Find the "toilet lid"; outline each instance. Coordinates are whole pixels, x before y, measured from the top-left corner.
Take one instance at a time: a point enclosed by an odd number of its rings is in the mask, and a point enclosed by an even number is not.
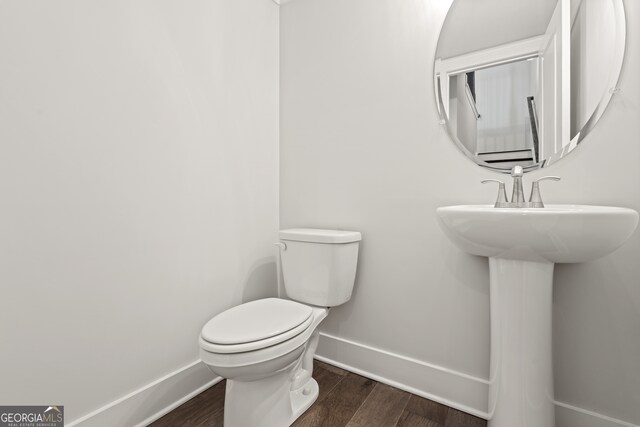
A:
[[[312,314],[311,307],[293,301],[274,298],[268,298],[250,302],[234,307],[219,314],[209,321],[202,330],[202,338],[210,343],[228,345],[244,344],[263,340],[283,334],[299,326],[309,320]]]

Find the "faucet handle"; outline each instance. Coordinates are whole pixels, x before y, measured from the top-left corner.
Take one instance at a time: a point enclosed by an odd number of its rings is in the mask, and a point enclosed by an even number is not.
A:
[[[505,185],[502,181],[494,179],[487,179],[480,182],[484,184],[492,182],[495,182],[499,184],[498,193],[497,199],[494,205],[495,208],[504,208],[508,207],[508,200],[506,194]]]
[[[545,180],[550,180],[559,181],[561,178],[557,176],[544,176],[532,182],[532,186],[531,193],[529,201],[529,207],[534,208],[545,208],[541,197],[539,186],[539,182]]]

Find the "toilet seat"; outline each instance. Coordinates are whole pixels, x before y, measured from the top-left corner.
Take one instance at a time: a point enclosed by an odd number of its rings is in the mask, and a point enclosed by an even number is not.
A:
[[[202,334],[199,339],[201,360],[207,365],[225,368],[231,368],[252,365],[265,362],[280,357],[296,350],[305,344],[318,325],[328,315],[328,309],[323,307],[310,307],[312,312],[310,325],[298,334],[277,344],[245,352],[229,353],[218,352],[220,345],[210,343],[202,338]]]
[[[207,351],[221,354],[239,353],[258,350],[273,346],[289,340],[299,335],[309,328],[313,320],[313,311],[311,307],[294,301],[272,298],[267,298],[246,303],[232,308],[212,318],[202,329],[201,338],[206,344]]]

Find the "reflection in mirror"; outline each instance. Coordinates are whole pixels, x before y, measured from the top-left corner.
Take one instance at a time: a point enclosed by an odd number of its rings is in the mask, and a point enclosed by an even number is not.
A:
[[[464,152],[478,164],[491,169],[507,172],[516,164],[530,170],[552,164],[574,149],[599,119],[615,90],[623,59],[625,39],[624,8],[620,0],[454,0],[446,19],[439,39],[434,70],[438,108],[452,138]]]
[[[535,106],[535,96],[538,80],[538,58],[531,58],[526,60],[518,61],[451,76],[449,94],[449,121],[453,126],[452,131],[468,151],[476,153],[477,157],[485,162],[510,168],[515,165],[530,166],[537,163],[539,150],[538,143],[538,127]]]

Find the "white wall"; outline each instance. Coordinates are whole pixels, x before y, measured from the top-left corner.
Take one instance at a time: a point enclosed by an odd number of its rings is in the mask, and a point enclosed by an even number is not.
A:
[[[128,1],[66,0],[35,2],[0,0],[0,367],[0,403],[5,404],[64,404],[69,422],[198,359],[197,337],[203,324],[213,315],[244,300],[275,293],[274,241],[278,234],[278,7],[269,0],[158,0]]]
[[[335,360],[349,356],[344,339],[394,353],[417,366],[436,366],[486,379],[488,375],[489,347],[488,267],[485,259],[464,255],[449,242],[436,224],[435,208],[443,205],[493,202],[496,188],[479,185],[480,179],[499,176],[473,165],[451,142],[440,126],[433,93],[433,61],[438,35],[449,2],[430,0],[297,0],[281,7],[281,226],[339,227],[360,230],[363,236],[357,282],[352,301],[332,310],[321,331],[337,338],[335,348],[321,345],[319,355],[332,354]],[[640,425],[640,335],[640,264],[640,232],[636,232],[623,248],[601,260],[582,265],[558,265],[555,275],[554,314],[556,393],[557,400]],[[563,181],[543,187],[544,201],[628,206],[640,211],[640,102],[640,3],[626,0],[628,27],[627,59],[624,65],[621,88],[597,127],[569,157],[548,169],[525,176],[525,181],[548,174],[563,176]],[[360,358],[351,363],[365,371],[371,359]],[[420,376],[420,372],[397,372],[407,378]],[[453,387],[452,396],[466,394],[466,389]]]
[[[452,3],[448,0],[444,2],[452,5],[447,17],[445,29],[438,43],[438,57],[447,58],[489,48],[510,42],[517,41],[544,34],[556,6],[558,0],[457,0]],[[474,34],[473,38],[459,37],[463,34]]]

